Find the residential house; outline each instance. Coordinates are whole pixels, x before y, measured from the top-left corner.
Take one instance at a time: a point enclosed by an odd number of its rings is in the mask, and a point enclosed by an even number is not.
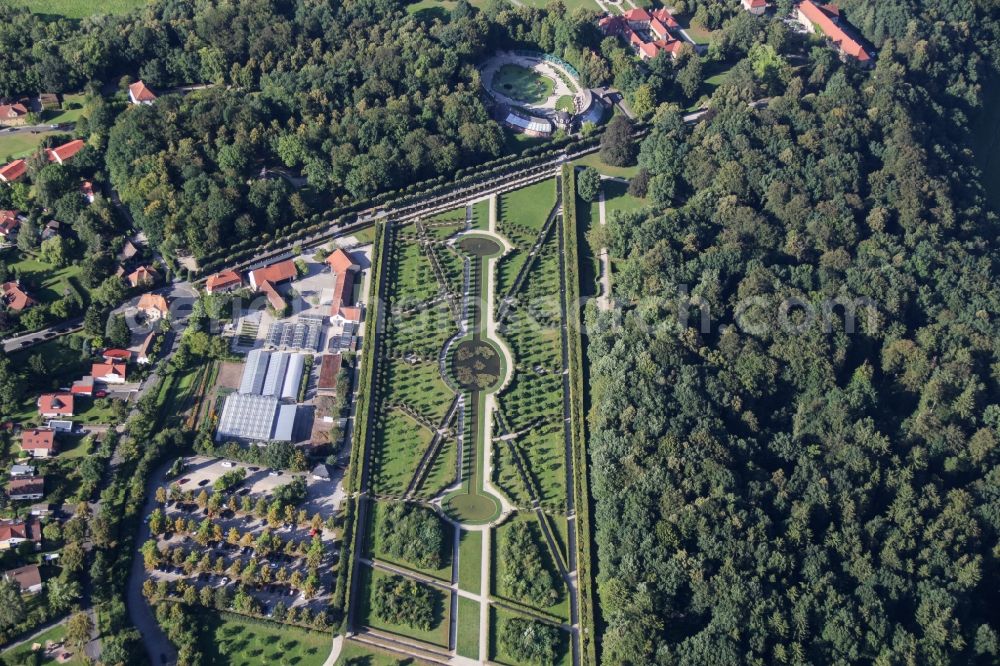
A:
[[[9,241],[16,234],[21,222],[21,217],[17,211],[9,210],[0,210],[0,235]]]
[[[230,269],[226,269],[208,277],[206,284],[206,292],[209,294],[222,293],[240,289],[243,284],[242,276],[236,271]]]
[[[40,416],[48,418],[66,416],[73,416],[74,412],[74,396],[70,393],[47,393],[39,396],[37,403]]]
[[[149,320],[156,321],[166,316],[169,312],[168,304],[165,298],[161,295],[157,294],[146,293],[141,296],[137,306],[139,311],[143,312]]]
[[[60,235],[61,223],[56,220],[49,220],[42,229],[41,236],[41,240],[47,240],[55,236]]]
[[[49,161],[63,165],[85,147],[85,141],[77,139],[60,146],[46,150]]]
[[[26,160],[18,159],[13,161],[0,168],[0,181],[7,183],[12,183],[18,180],[25,175],[27,168]]]
[[[151,105],[158,97],[140,80],[130,85],[128,89],[128,94],[131,104],[136,105]]]
[[[824,35],[838,52],[842,59],[846,61],[852,61],[866,67],[873,65],[872,58],[861,44],[844,30],[838,6],[830,4],[818,4],[812,0],[802,0],[796,8],[796,19],[807,31],[814,33],[818,31]]]
[[[150,286],[156,282],[160,277],[157,271],[151,267],[141,266],[127,276],[126,279],[131,288]]]
[[[42,580],[40,571],[38,565],[29,565],[9,570],[4,572],[4,578],[18,583],[22,593],[27,593],[36,594],[42,591]]]
[[[34,458],[48,458],[55,454],[56,450],[55,432],[50,429],[36,428],[23,431],[21,435],[21,449]]]
[[[151,331],[144,339],[135,354],[135,359],[137,363],[142,365],[149,364],[152,360],[153,344],[156,337],[155,331]]]
[[[95,192],[91,181],[86,181],[81,184],[81,193],[88,203],[93,203],[95,200]]]
[[[6,490],[8,495],[11,500],[23,501],[24,500],[38,500],[42,498],[44,494],[44,476],[40,477],[23,477],[12,479],[7,483]]]
[[[118,254],[118,260],[124,263],[127,262],[136,256],[139,252],[138,248],[129,240],[126,240],[121,250]]]
[[[126,364],[123,362],[114,362],[96,363],[92,364],[91,375],[95,381],[99,381],[108,384],[123,384],[126,380]]]
[[[26,124],[29,111],[22,103],[14,103],[10,104],[4,104],[0,105],[0,126],[5,126],[9,127],[22,126]]]
[[[13,464],[10,470],[10,477],[27,477],[34,476],[36,472],[36,467],[24,464]]]
[[[4,305],[10,310],[15,312],[19,312],[32,306],[36,303],[19,285],[17,282],[10,281],[0,284],[0,289]]]
[[[73,382],[70,388],[70,394],[75,395],[92,396],[94,391],[94,379],[92,375],[87,375],[78,380]]]
[[[45,503],[40,503],[31,506],[30,511],[30,515],[34,517],[45,517],[51,515],[53,512],[53,505]]]
[[[10,549],[25,541],[34,542],[36,549],[40,547],[42,539],[41,528],[41,523],[36,519],[26,521],[17,520],[0,522],[0,551]]]
[[[767,9],[767,0],[741,0],[741,4],[746,11],[757,16],[761,16],[765,14]]]

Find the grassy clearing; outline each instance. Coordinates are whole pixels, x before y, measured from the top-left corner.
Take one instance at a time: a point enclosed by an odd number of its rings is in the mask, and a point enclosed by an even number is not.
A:
[[[32,654],[31,647],[33,643],[39,643],[44,647],[50,640],[55,644],[61,643],[65,636],[65,625],[59,625],[48,630],[22,645],[16,648],[10,649],[0,653],[0,660],[6,664],[35,664],[42,665],[59,663],[69,666],[82,666],[87,663],[83,655],[77,654],[71,648],[66,651],[74,653],[71,659],[61,662],[54,658],[35,658]]]
[[[639,167],[636,165],[624,167],[616,167],[605,164],[600,158],[598,153],[593,153],[573,161],[571,165],[583,167],[591,167],[597,169],[601,174],[611,176],[626,178],[631,178],[638,173]]]
[[[62,17],[72,19],[80,19],[96,15],[109,14],[121,15],[136,10],[148,4],[148,0],[21,0],[21,4],[34,13],[52,16],[54,18]]]
[[[444,416],[454,396],[453,392],[442,380],[438,364],[430,361],[411,364],[401,360],[393,360],[389,366],[388,384],[389,388],[389,400],[407,405],[436,426]]]
[[[528,104],[538,104],[543,102],[553,94],[556,83],[551,79],[525,67],[513,64],[503,64],[495,73],[491,82],[492,89],[514,100]]]
[[[205,664],[223,666],[251,666],[281,663],[299,666],[310,666],[322,664],[330,653],[331,637],[326,633],[309,631],[292,626],[245,620],[239,616],[230,613],[218,614],[196,608],[196,620],[194,624],[198,632],[198,646],[205,658]]]
[[[480,604],[474,600],[459,596],[457,612],[458,614],[457,653],[461,656],[473,659],[479,659]]]
[[[48,136],[56,134],[64,134],[66,132],[52,131],[35,134],[28,132],[0,135],[0,159],[5,162],[10,160],[29,156],[35,152],[43,140]]]
[[[473,229],[482,230],[488,229],[489,223],[489,200],[483,200],[473,204],[473,218],[472,225]]]
[[[392,410],[384,418],[384,425],[377,430],[376,439],[374,470],[375,486],[378,492],[392,494],[402,494],[406,489],[417,467],[421,456],[432,440],[433,433],[399,410]]]
[[[77,290],[87,302],[89,294],[80,281],[81,268],[77,263],[62,268],[40,261],[33,256],[12,248],[0,253],[0,259],[6,261],[11,274],[18,273],[25,287],[34,299],[41,303],[48,304],[60,299],[68,291]]]
[[[381,571],[365,567],[361,575],[366,578],[361,582],[366,588],[359,611],[359,617],[362,624],[384,631],[419,640],[442,647],[448,648],[449,612],[450,608],[446,594],[442,591],[432,587],[419,584],[428,589],[434,599],[434,612],[435,620],[431,629],[427,631],[404,624],[397,624],[380,619],[371,608],[371,597],[378,581],[392,576]]]
[[[345,642],[335,666],[400,666],[401,662],[399,655],[393,654],[352,642]]]
[[[442,443],[437,455],[431,465],[431,469],[416,495],[429,500],[434,497],[456,481],[457,465],[457,441],[453,438],[449,438]]]
[[[647,200],[634,197],[628,193],[628,185],[617,181],[604,181],[602,185],[605,197],[606,215],[609,222],[613,219],[616,213],[629,212],[641,210],[648,204]]]
[[[547,180],[504,194],[500,197],[498,217],[506,223],[519,226],[536,231],[540,231],[546,220],[555,202],[555,180]]]
[[[375,238],[375,227],[374,225],[367,227],[353,233],[354,238],[361,244],[369,244],[374,242]]]
[[[458,584],[460,589],[479,594],[481,587],[482,543],[482,532],[462,531],[460,536],[459,555],[459,573]]]

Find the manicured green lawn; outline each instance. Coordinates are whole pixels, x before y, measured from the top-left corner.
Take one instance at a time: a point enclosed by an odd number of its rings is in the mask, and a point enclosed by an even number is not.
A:
[[[0,253],[0,257],[8,263],[8,270],[12,273],[17,272],[32,297],[39,302],[47,304],[60,299],[69,289],[76,289],[87,302],[89,294],[82,284],[80,276],[82,270],[78,262],[61,268],[38,260],[35,256],[11,248]]]
[[[514,224],[538,231],[542,228],[555,202],[555,180],[546,180],[505,194],[500,197],[498,217],[505,222]]]
[[[372,226],[366,227],[352,234],[361,244],[369,244],[374,242],[375,229],[374,225]]]
[[[345,642],[335,666],[399,666],[406,661],[397,655],[381,651],[377,649],[351,642]]]
[[[54,124],[75,123],[81,116],[83,112],[84,94],[68,94],[63,96],[62,110],[56,110],[46,111],[44,117],[46,123]]]
[[[647,201],[631,196],[628,192],[628,185],[615,181],[604,181],[602,185],[604,189],[607,221],[610,222],[616,212],[629,212],[641,210],[647,205]]]
[[[382,493],[401,494],[405,491],[415,472],[421,456],[432,440],[433,433],[399,410],[393,410],[385,418],[385,427],[376,434],[375,451],[376,458],[375,473],[376,488]]]
[[[44,647],[48,641],[59,643],[63,641],[65,636],[65,625],[59,625],[48,630],[35,638],[16,648],[7,650],[0,654],[0,659],[6,664],[40,664],[40,665],[61,663],[70,666],[81,666],[87,662],[71,648],[65,648],[67,652],[73,653],[71,660],[61,662],[53,658],[42,658],[34,662],[31,657],[31,647],[34,642],[42,645],[42,653],[44,653]]]
[[[14,159],[25,157],[35,152],[40,143],[48,136],[66,132],[53,131],[34,134],[27,132],[21,132],[14,134],[0,134],[0,159],[4,162]]]
[[[459,597],[458,604],[457,652],[461,656],[473,659],[478,659],[479,653],[480,614],[481,606],[477,601],[463,597]]]
[[[514,100],[528,104],[541,104],[553,94],[555,82],[551,79],[525,67],[513,64],[504,64],[496,71],[491,82],[491,87],[496,91]]]
[[[623,167],[616,167],[605,164],[600,158],[598,153],[593,153],[578,159],[573,162],[574,166],[591,167],[597,169],[601,174],[625,178],[630,178],[637,174],[639,170],[638,165]]]
[[[43,14],[74,19],[80,19],[99,14],[123,14],[145,6],[149,0],[20,0],[22,4],[35,13]]]
[[[538,137],[508,130],[504,132],[505,144],[505,154],[517,154],[529,148],[546,143],[550,139],[547,137]]]
[[[574,96],[570,95],[563,95],[558,98],[555,105],[556,109],[565,111],[568,113],[575,113]]]
[[[459,553],[459,572],[458,583],[460,589],[478,594],[481,589],[482,543],[482,533],[477,531],[466,531],[462,530],[460,538]]]
[[[330,653],[332,637],[329,633],[308,631],[300,628],[275,623],[251,622],[232,614],[220,615],[203,610],[197,610],[195,626],[199,630],[198,645],[205,658],[205,663],[220,666],[250,666],[278,664],[294,664],[298,666],[313,666],[322,664]]]
[[[473,229],[482,230],[487,230],[489,225],[489,200],[483,200],[473,204],[473,218],[472,225]]]
[[[446,593],[438,589],[418,583],[429,590],[434,600],[434,609],[435,620],[431,629],[427,631],[404,624],[397,624],[380,619],[370,607],[372,594],[378,581],[392,575],[365,566],[360,573],[366,578],[363,582],[365,589],[362,599],[359,616],[362,624],[373,628],[423,641],[435,645],[447,648],[449,639],[449,603]]]

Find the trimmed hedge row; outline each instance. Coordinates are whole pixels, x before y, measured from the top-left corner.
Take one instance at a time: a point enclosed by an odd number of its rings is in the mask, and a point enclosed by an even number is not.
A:
[[[381,315],[381,302],[383,258],[386,228],[382,222],[376,225],[372,259],[372,267],[366,316],[366,328],[362,361],[363,376],[358,387],[355,426],[353,433],[348,475],[346,480],[347,496],[344,529],[341,546],[342,556],[333,598],[333,605],[343,609],[339,632],[346,628],[350,598],[350,589],[353,578],[353,562],[354,540],[358,527],[358,517],[356,493],[363,491],[360,485],[370,418],[372,384],[376,358],[377,324]]]
[[[571,412],[570,424],[574,465],[573,480],[577,521],[577,533],[578,601],[582,649],[581,658],[583,664],[597,664],[592,581],[590,502],[583,402],[583,372],[581,342],[580,293],[579,284],[575,170],[572,165],[564,165],[562,170],[563,206],[564,274],[570,379],[569,401]]]

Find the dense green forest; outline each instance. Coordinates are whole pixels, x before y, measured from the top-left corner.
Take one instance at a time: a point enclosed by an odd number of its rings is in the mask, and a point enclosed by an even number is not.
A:
[[[592,366],[592,448],[604,664],[996,663],[1000,655],[997,579],[1000,560],[1000,396],[996,216],[986,208],[968,145],[968,119],[977,113],[981,80],[997,67],[998,15],[992,3],[847,1],[842,5],[880,50],[871,73],[844,66],[826,49],[813,49],[806,63],[792,68],[779,56],[766,67],[740,66],[715,95],[716,116],[691,128],[673,110],[659,112],[638,162],[649,173],[650,210],[613,219],[606,239],[622,264],[613,288],[628,307],[617,314],[588,309],[589,356]],[[841,304],[824,319],[823,303],[859,304],[854,330]],[[769,89],[774,98],[757,112],[744,104]]]

